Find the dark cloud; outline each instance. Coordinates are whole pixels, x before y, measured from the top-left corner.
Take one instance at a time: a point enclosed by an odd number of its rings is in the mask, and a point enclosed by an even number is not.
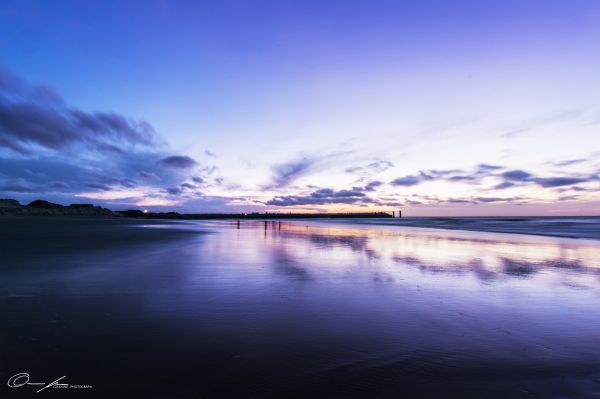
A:
[[[571,191],[580,192],[584,192],[597,191],[596,189],[590,188],[586,188],[578,186],[575,186],[571,187],[566,187],[555,190],[558,192],[573,192]]]
[[[120,151],[123,146],[134,145],[152,146],[155,131],[147,122],[130,119],[115,113],[89,113],[67,106],[57,93],[46,87],[31,85],[2,69],[0,76],[0,146],[25,154],[32,153],[35,146],[56,150],[70,146],[79,145],[103,150]]]
[[[362,189],[365,191],[374,191],[375,189],[383,184],[381,181],[371,181]]]
[[[483,163],[478,165],[477,166],[477,170],[482,171],[493,171],[503,169],[505,168],[502,166],[496,165],[492,165]]]
[[[515,200],[515,198],[511,198],[491,197],[476,197],[472,200],[478,203],[483,203],[502,202],[509,202]]]
[[[87,184],[87,187],[97,190],[103,191],[107,191],[111,190],[111,187],[107,185],[94,183],[89,183],[91,184]]]
[[[147,122],[139,121],[111,112],[86,112],[66,104],[58,93],[47,87],[29,84],[4,70],[0,70],[0,168],[0,193],[24,193],[18,198],[30,198],[27,193],[70,202],[76,194],[82,196],[95,192],[138,188],[137,179],[144,180],[144,193],[138,199],[153,192],[160,192],[165,187],[172,187],[183,178],[181,174],[185,168],[165,167],[161,160],[170,166],[185,165],[185,158],[169,159],[157,149],[154,129]]]
[[[188,156],[182,155],[174,155],[172,156],[166,157],[158,161],[158,163],[164,166],[175,168],[184,169],[190,168],[196,166],[197,162],[192,158]]]
[[[176,187],[170,187],[164,190],[168,194],[176,196],[179,196],[183,198],[194,198],[203,194],[198,191],[197,192],[198,186],[189,182],[185,182]]]
[[[471,171],[467,171],[459,169],[435,170],[421,170],[418,175],[409,175],[395,179],[390,183],[391,185],[408,187],[417,185],[427,181],[441,180],[442,181],[456,182],[477,183],[483,178],[490,175],[497,170],[503,169],[504,167],[495,165],[483,164],[479,164]]]
[[[472,200],[460,198],[451,198],[447,199],[442,201],[442,200],[437,201],[437,204],[445,203],[452,204],[472,204],[476,203]]]
[[[508,181],[504,181],[504,182],[498,184],[494,186],[494,189],[499,190],[510,188],[516,186],[516,184],[512,182]]]
[[[480,184],[484,178],[493,178],[500,181],[494,185],[493,190],[501,190],[528,185],[537,185],[543,188],[552,188],[568,186],[596,181],[600,181],[600,176],[596,174],[586,175],[574,175],[543,177],[521,169],[506,170],[503,166],[484,164],[479,164],[470,172],[458,169],[444,170],[426,170],[414,175],[409,175],[393,180],[390,184],[396,186],[412,187],[427,181],[437,180],[451,182],[463,182],[471,184]],[[480,204],[498,202],[512,202],[518,205],[530,200],[518,197],[470,197],[472,198],[440,199],[425,199],[428,204],[447,204],[463,203]],[[578,163],[582,160],[571,160],[563,163],[568,164]],[[585,190],[580,187],[573,190]]]
[[[35,190],[30,183],[23,179],[16,179],[11,181],[7,182],[0,186],[0,191],[10,192],[15,193],[31,193],[35,192]]]
[[[536,178],[531,180],[545,188],[549,188],[556,187],[571,185],[582,183],[589,181],[590,180],[586,178],[566,177],[553,177],[549,178]]]
[[[477,181],[481,178],[481,174],[457,174],[438,180],[445,180],[455,182],[473,182]]]
[[[331,204],[354,204],[362,202],[373,202],[361,190],[342,190],[336,191],[329,188],[323,188],[304,196],[278,196],[266,202],[265,205],[282,206],[320,205]]]
[[[511,170],[502,173],[498,176],[504,180],[494,187],[497,189],[503,189],[513,187],[519,184],[536,184],[544,188],[549,188],[565,186],[588,182],[598,180],[595,176],[569,176],[547,177],[540,177],[536,176],[531,173],[521,170]]]
[[[515,203],[525,200],[521,197],[503,197],[481,196],[457,198],[441,198],[433,196],[423,195],[413,195],[412,197],[419,200],[413,202],[405,201],[410,205],[438,205],[469,204],[473,205],[495,203]]]
[[[525,171],[521,170],[510,170],[500,174],[501,177],[508,181],[526,181],[532,178],[534,176],[533,175]]]
[[[398,178],[390,182],[391,185],[398,186],[404,186],[408,187],[417,185],[422,182],[423,179],[422,176],[412,175],[408,175],[410,176],[406,176],[399,178]]]
[[[72,201],[74,196],[96,198],[93,193],[100,192],[135,190],[130,198],[123,198],[121,193],[116,200],[95,200],[108,204],[131,203],[157,195],[163,198],[168,188],[179,187],[180,182],[190,177],[184,175],[190,167],[196,165],[196,161],[184,155],[166,156],[157,145],[159,141],[151,125],[144,121],[138,121],[113,112],[86,112],[66,104],[59,94],[47,87],[33,85],[18,78],[4,70],[0,69],[0,191],[27,201],[34,195],[65,203]],[[195,171],[199,179],[217,170],[213,165]],[[101,198],[111,197],[108,193]]]
[[[459,169],[454,169],[438,170],[434,169],[432,170],[422,171],[419,173],[424,174],[425,174],[431,177],[442,177],[459,173],[465,173],[465,172]]]
[[[171,195],[177,195],[181,194],[182,191],[181,188],[177,187],[171,187],[166,189],[166,192]]]
[[[197,176],[193,176],[192,179],[195,183],[201,184],[204,183],[205,180],[201,177]]]

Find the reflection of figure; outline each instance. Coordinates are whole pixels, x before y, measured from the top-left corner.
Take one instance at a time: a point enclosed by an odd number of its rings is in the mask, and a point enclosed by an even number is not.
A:
[[[238,220],[237,223],[237,229],[240,229],[240,220]]]

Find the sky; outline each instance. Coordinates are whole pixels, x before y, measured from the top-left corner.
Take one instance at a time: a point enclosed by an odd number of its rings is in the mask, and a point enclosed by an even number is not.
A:
[[[498,215],[600,215],[600,2],[594,0],[412,1],[252,1],[6,1],[0,2],[0,197],[27,202],[40,198],[60,203],[92,203],[116,209],[193,212],[335,212],[400,210],[407,216]]]

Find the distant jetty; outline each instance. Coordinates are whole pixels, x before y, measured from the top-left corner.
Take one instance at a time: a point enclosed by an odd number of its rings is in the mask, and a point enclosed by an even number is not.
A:
[[[213,213],[183,214],[175,212],[150,212],[139,210],[114,211],[91,204],[73,204],[66,206],[42,200],[35,200],[24,206],[14,199],[0,199],[0,216],[88,216],[111,217],[123,217],[153,219],[205,220],[216,219],[232,219],[236,220],[251,219],[298,219],[341,218],[394,218],[396,213],[378,212],[336,213]]]
[[[235,214],[225,213],[182,214],[174,212],[159,213],[145,212],[138,210],[128,210],[118,212],[124,216],[137,218],[160,219],[204,220],[211,219],[234,219],[238,220],[243,219],[307,219],[330,218],[393,218],[392,214],[384,212],[339,213],[239,213]]]

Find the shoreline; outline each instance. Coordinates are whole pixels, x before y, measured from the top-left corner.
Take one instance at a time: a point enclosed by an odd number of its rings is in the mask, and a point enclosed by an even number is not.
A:
[[[389,217],[379,217],[367,214],[315,214],[251,214],[247,215],[235,214],[215,214],[181,215],[174,217],[164,217],[160,214],[146,215],[139,217],[115,213],[109,214],[96,215],[84,214],[67,214],[45,213],[23,214],[0,214],[0,220],[49,220],[53,219],[70,220],[103,221],[111,220],[137,224],[157,222],[169,223],[191,221],[266,221],[277,221],[302,222],[309,221],[316,222],[333,223],[344,226],[399,227],[408,227],[412,228],[504,234],[515,234],[519,235],[600,241],[600,216],[560,216],[506,217],[489,216],[479,217],[411,217],[395,218]]]

